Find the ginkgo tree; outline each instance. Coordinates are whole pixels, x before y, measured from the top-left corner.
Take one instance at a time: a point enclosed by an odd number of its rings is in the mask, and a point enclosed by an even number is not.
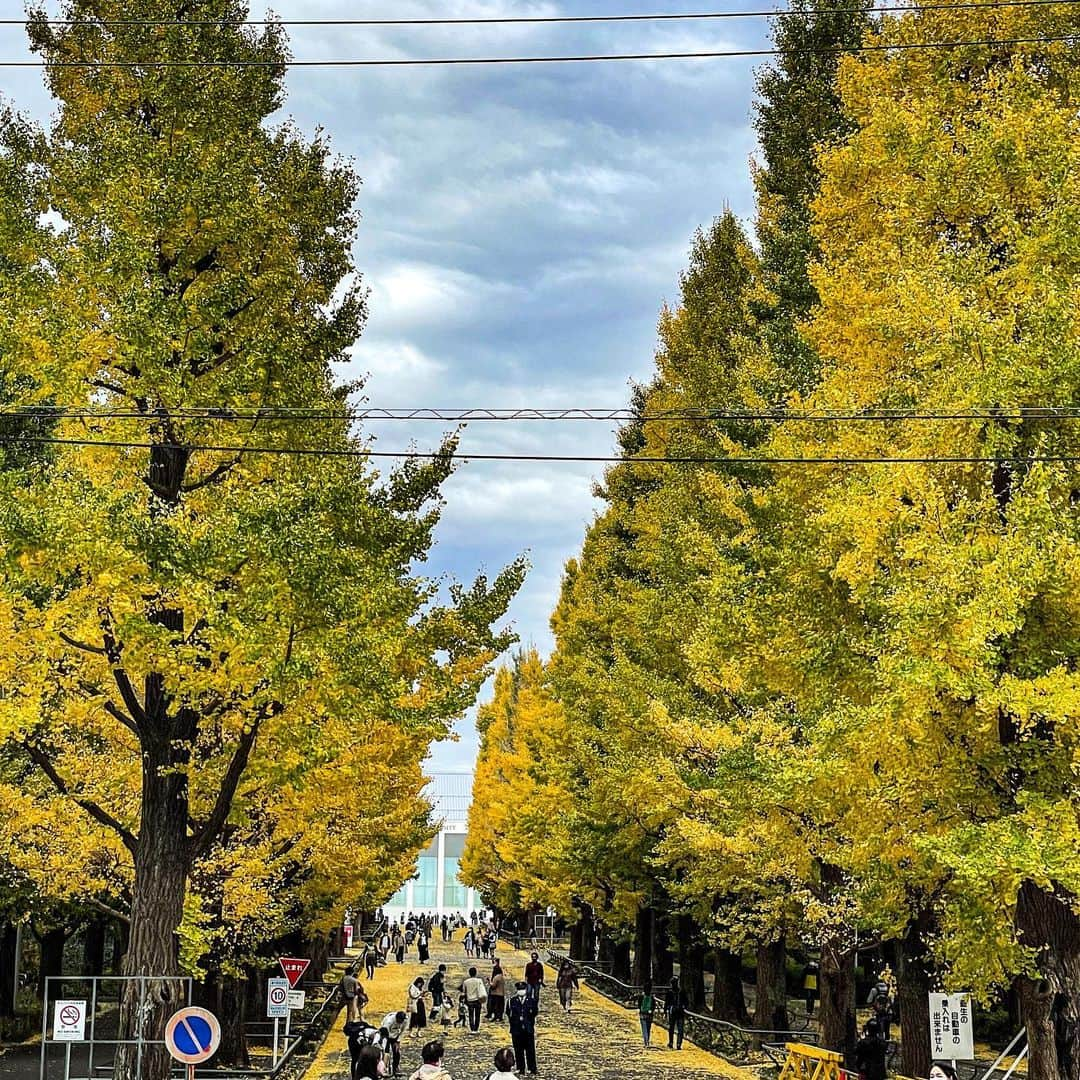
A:
[[[70,0],[62,24],[34,14],[28,28],[58,106],[49,136],[20,142],[10,165],[36,199],[23,256],[38,275],[5,282],[2,349],[7,367],[28,382],[24,403],[58,403],[53,458],[21,477],[0,479],[0,535],[4,552],[0,613],[6,644],[0,668],[0,737],[19,748],[62,798],[115,838],[132,861],[128,974],[155,975],[145,1010],[130,993],[122,1009],[123,1036],[158,1039],[176,996],[177,948],[192,868],[215,851],[253,774],[284,792],[316,763],[349,753],[388,724],[435,738],[468,705],[509,636],[492,629],[522,578],[520,565],[438,602],[435,586],[412,571],[431,547],[440,484],[453,465],[450,443],[427,465],[409,465],[381,484],[345,419],[331,369],[359,333],[365,306],[350,260],[357,178],[325,146],[267,118],[281,105],[286,47],[280,27],[249,28],[239,0],[107,2]],[[164,1077],[169,1063],[159,1045],[143,1053],[142,1077]],[[121,1047],[116,1075],[134,1078],[135,1056]]]

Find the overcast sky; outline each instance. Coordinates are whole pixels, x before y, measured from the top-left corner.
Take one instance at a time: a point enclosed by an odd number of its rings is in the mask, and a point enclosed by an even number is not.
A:
[[[748,162],[756,147],[750,119],[754,65],[743,58],[686,61],[399,69],[292,68],[285,111],[308,134],[320,126],[363,177],[355,259],[371,292],[370,317],[343,379],[367,374],[367,402],[375,407],[623,407],[630,381],[649,377],[661,304],[675,299],[693,232],[728,207],[747,220],[753,211]],[[557,596],[562,566],[577,551],[596,506],[590,491],[601,465],[476,462],[462,465],[445,488],[446,507],[428,572],[470,580],[479,568],[491,574],[522,552],[533,566],[510,616],[523,642],[550,649],[548,618]],[[290,28],[296,59],[527,55],[745,49],[768,45],[765,19],[608,25],[415,28]],[[478,0],[397,0],[278,0],[273,12],[284,19],[399,18],[740,10],[746,3],[677,4],[663,0],[593,0],[589,5]],[[473,424],[462,433],[462,451],[607,455],[614,449],[612,424]],[[0,73],[4,99],[45,123],[53,110],[38,71],[8,68]],[[380,449],[437,446],[440,426],[372,424]],[[461,741],[436,747],[432,769],[470,769],[477,749],[471,716],[459,724]],[[0,26],[0,58],[30,59],[22,29]],[[20,3],[0,0],[4,18],[20,17]]]

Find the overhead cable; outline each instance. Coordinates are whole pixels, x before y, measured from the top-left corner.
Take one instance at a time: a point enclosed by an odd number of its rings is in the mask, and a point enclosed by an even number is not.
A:
[[[1080,406],[1032,406],[990,407],[937,411],[873,408],[865,410],[814,410],[810,411],[689,408],[640,413],[628,408],[446,408],[415,407],[402,409],[365,407],[341,410],[289,407],[263,407],[254,409],[211,407],[182,407],[157,410],[72,408],[49,406],[0,407],[0,417],[28,419],[105,421],[126,420],[158,422],[164,419],[235,422],[278,421],[293,423],[334,421],[473,422],[563,421],[720,423],[725,422],[807,422],[820,423],[1062,420],[1080,419]]]
[[[268,27],[418,27],[488,25],[540,25],[683,21],[706,21],[793,15],[812,17],[849,14],[918,13],[929,11],[1009,8],[1073,5],[1079,0],[971,0],[957,3],[899,4],[876,6],[841,6],[808,11],[768,9],[716,12],[655,13],[571,16],[506,16],[415,18],[332,19],[194,20],[139,19],[47,18],[0,19],[0,25],[24,25],[29,22],[60,26],[121,27]]]
[[[749,464],[781,465],[886,464],[982,464],[1080,463],[1080,455],[919,456],[848,456],[820,457],[671,455],[630,457],[608,456],[455,452],[450,455],[457,461],[541,462],[597,464],[698,464],[733,466]],[[335,458],[388,458],[404,460],[433,460],[447,456],[445,451],[394,450],[388,451],[355,448],[275,447],[262,446],[169,444],[116,440],[94,440],[0,435],[0,445],[58,445],[126,449],[153,450],[170,445],[187,452],[217,452],[238,455],[259,455]]]
[[[163,69],[252,68],[339,68],[518,65],[628,61],[756,58],[774,56],[807,55],[842,55],[846,54],[1076,42],[1078,34],[1030,37],[970,39],[929,42],[914,42],[827,48],[805,47],[706,51],[494,57],[446,57],[371,59],[340,58],[336,59],[223,60],[175,61],[169,60],[93,61],[65,60],[61,61],[1,60],[0,67],[56,69],[128,69],[151,70]]]

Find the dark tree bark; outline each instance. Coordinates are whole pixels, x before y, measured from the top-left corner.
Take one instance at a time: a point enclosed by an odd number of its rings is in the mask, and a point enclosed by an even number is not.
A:
[[[714,974],[713,1015],[719,1019],[744,1026],[749,1020],[742,980],[742,962],[740,954],[718,947],[714,952]]]
[[[227,1065],[237,1068],[250,1068],[250,1059],[244,1032],[244,1024],[246,1017],[246,986],[237,978],[221,975],[216,982],[216,1012],[221,1024],[221,1045],[213,1061],[217,1065]]]
[[[830,937],[822,943],[819,975],[821,1043],[824,1048],[844,1054],[845,1063],[849,1068],[853,1063],[854,1047],[857,1040],[857,1027],[855,1005],[855,952],[844,943]]]
[[[680,913],[677,920],[679,961],[680,965],[680,985],[685,995],[689,1009],[696,1012],[702,1012],[705,1007],[704,965],[705,959],[705,942],[693,917],[685,913]]]
[[[583,927],[580,921],[571,925],[569,933],[569,944],[568,946],[570,958],[579,961],[584,960],[583,932]]]
[[[652,977],[652,946],[653,912],[651,907],[643,905],[637,911],[635,921],[633,947],[633,965],[630,982],[639,987]]]
[[[121,1038],[146,1040],[139,1068],[135,1047],[118,1046],[114,1076],[118,1080],[163,1080],[168,1076],[171,1060],[163,1044],[165,1023],[181,1000],[176,934],[182,920],[189,864],[187,761],[195,724],[188,710],[179,710],[177,717],[169,717],[161,677],[152,673],[146,679],[142,764],[141,831],[133,853],[135,876],[131,912],[130,938],[123,973],[153,978],[126,984],[120,1012]]]
[[[901,1032],[901,1072],[910,1078],[928,1076],[931,1064],[929,1037],[929,993],[931,989],[932,964],[928,941],[935,924],[932,911],[922,907],[909,923],[899,944],[899,962],[897,966],[897,987]]]
[[[4,921],[0,923],[0,1017],[10,1018],[15,1016],[15,978],[18,959],[17,948],[19,938],[18,929],[14,923]]]
[[[1080,919],[1073,909],[1077,898],[1063,889],[1050,892],[1026,880],[1019,890],[1015,920],[1021,943],[1039,951],[1037,963],[1042,978],[1021,977],[1017,982],[1022,1018],[1027,1030],[1029,1049],[1028,1080],[1080,1080]]]
[[[673,975],[674,963],[669,940],[669,916],[662,908],[655,908],[653,914],[652,955],[652,978],[654,986],[658,987],[669,984]]]
[[[61,927],[48,930],[39,936],[40,952],[40,961],[38,977],[38,997],[44,1000],[46,985],[45,978],[63,975],[63,956],[67,933],[65,929]],[[57,992],[53,991],[52,996],[55,998]]]
[[[84,973],[93,976],[100,976],[104,973],[106,940],[108,929],[108,920],[101,918],[93,918],[84,929],[83,954]]]
[[[629,940],[624,938],[616,938],[606,928],[602,928],[599,939],[599,959],[610,965],[610,972],[613,977],[624,983],[629,983],[631,979],[631,949]]]
[[[582,959],[586,962],[592,962],[596,959],[597,945],[595,911],[589,903],[582,903],[579,909],[581,913],[580,922],[582,929],[581,945],[583,954]]]
[[[782,936],[776,940],[760,944],[757,950],[756,998],[754,1027],[759,1030],[781,1032],[791,1030],[787,1010],[786,979],[786,941]]]

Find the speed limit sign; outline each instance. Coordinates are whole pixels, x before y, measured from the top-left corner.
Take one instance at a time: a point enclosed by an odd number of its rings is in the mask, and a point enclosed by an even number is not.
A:
[[[289,1015],[288,998],[290,988],[289,979],[281,977],[274,977],[267,980],[267,1018],[284,1018]]]

